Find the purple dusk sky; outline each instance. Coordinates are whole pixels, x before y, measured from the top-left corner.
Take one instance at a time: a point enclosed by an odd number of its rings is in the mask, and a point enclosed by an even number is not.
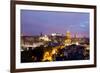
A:
[[[72,35],[76,34],[77,33],[80,37],[83,36],[89,37],[89,13],[75,12],[60,12],[50,11],[46,11],[30,10],[21,10],[21,34],[25,36],[31,36],[38,35],[42,32],[44,34],[59,33],[64,34],[65,36],[66,32],[66,31],[70,31]]]

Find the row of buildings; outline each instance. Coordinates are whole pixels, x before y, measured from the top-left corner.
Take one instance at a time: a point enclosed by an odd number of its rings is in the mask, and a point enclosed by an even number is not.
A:
[[[67,30],[66,35],[64,35],[57,33],[53,33],[50,35],[45,35],[41,34],[38,36],[21,36],[21,49],[24,48],[24,49],[27,48],[28,50],[28,47],[34,47],[32,48],[37,47],[41,45],[45,45],[50,42],[51,43],[59,43],[61,45],[66,45],[64,46],[73,44],[80,45],[78,44],[84,45],[88,45],[89,47],[89,38],[83,37],[84,38],[79,38],[77,33],[76,35],[75,33],[74,37],[72,37],[70,32],[68,31]]]

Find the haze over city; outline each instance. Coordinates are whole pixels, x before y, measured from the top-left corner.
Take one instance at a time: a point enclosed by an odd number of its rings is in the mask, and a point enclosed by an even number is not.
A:
[[[72,36],[77,33],[79,37],[83,37],[84,36],[89,37],[89,13],[71,12],[60,12],[50,11],[46,11],[30,10],[21,10],[21,34],[23,34],[25,36],[31,36],[38,35],[42,32],[43,34],[47,34],[48,35],[54,33],[60,33],[65,35],[66,33],[66,31],[70,31],[72,35]]]

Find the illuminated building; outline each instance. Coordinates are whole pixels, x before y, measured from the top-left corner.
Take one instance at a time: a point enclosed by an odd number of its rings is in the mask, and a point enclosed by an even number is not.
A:
[[[46,35],[43,36],[38,39],[45,41],[50,41],[49,37]]]
[[[62,34],[58,33],[53,33],[50,35],[55,36],[62,36]]]
[[[65,45],[70,45],[71,43],[71,34],[68,30],[66,34]]]
[[[74,38],[72,44],[74,44],[79,45],[78,38],[77,32],[74,36]]]

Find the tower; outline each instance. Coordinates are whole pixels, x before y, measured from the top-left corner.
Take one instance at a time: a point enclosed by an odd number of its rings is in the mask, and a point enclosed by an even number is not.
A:
[[[71,34],[68,30],[66,33],[65,44],[66,45],[70,45],[71,43]]]
[[[74,44],[78,45],[79,44],[78,41],[78,37],[77,32],[74,36]]]

